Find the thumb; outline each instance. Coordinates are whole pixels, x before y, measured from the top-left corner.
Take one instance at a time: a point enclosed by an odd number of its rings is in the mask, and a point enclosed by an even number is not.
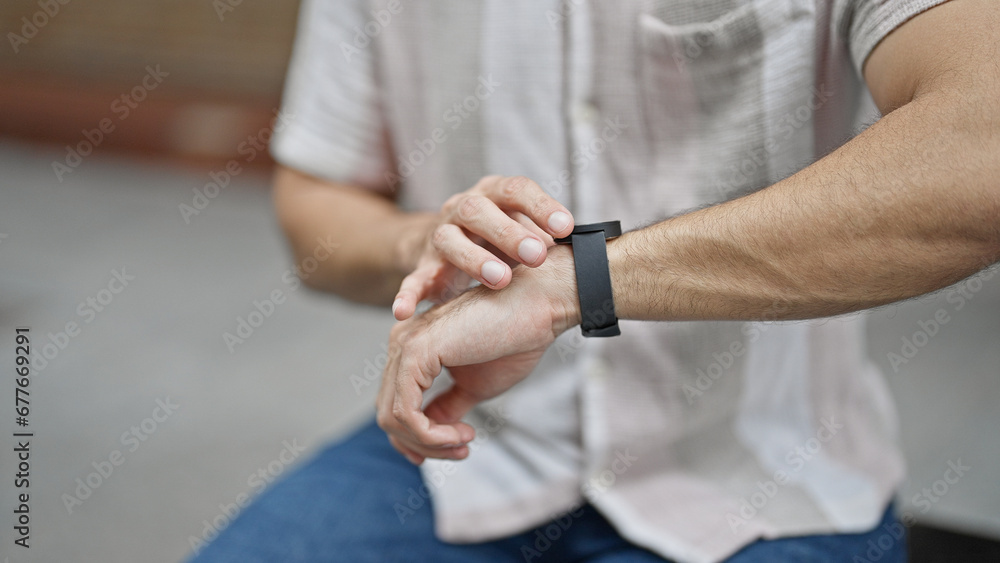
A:
[[[453,424],[460,421],[480,400],[461,387],[454,385],[430,402],[424,410],[426,416],[437,423],[446,424]]]

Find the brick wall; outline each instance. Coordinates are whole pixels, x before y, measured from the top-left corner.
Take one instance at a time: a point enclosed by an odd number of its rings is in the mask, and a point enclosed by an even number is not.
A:
[[[157,63],[172,71],[173,89],[185,88],[235,98],[275,98],[279,93],[294,34],[298,5],[297,1],[207,0],[40,0],[3,0],[0,4],[0,30],[5,35],[4,56],[0,57],[0,75],[7,77],[20,73],[41,74],[89,82],[129,84],[142,76],[145,65]],[[22,31],[32,32],[22,19],[44,23],[30,40]],[[239,4],[220,16],[216,6],[229,6],[226,1]],[[10,32],[25,37],[27,44],[14,39],[18,46],[12,46]],[[46,5],[57,14],[49,16],[39,5]]]
[[[112,102],[141,83],[150,66],[170,74],[125,120],[115,121],[115,132],[105,139],[100,150],[134,151],[212,161],[230,157],[241,140],[265,127],[278,103],[297,22],[298,2],[235,0],[3,0],[0,4],[0,31],[5,39],[0,54],[0,135],[65,145],[78,142],[83,130],[95,127],[101,119],[121,117],[111,112]]]

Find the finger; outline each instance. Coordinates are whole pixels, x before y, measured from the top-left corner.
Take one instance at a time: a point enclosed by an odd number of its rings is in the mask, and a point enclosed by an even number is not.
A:
[[[406,429],[402,427],[393,415],[393,407],[396,385],[390,381],[398,371],[401,355],[397,352],[401,349],[397,347],[390,347],[391,352],[376,402],[377,421],[380,427],[386,432],[391,444],[410,462],[419,465],[427,458],[448,459],[463,459],[469,455],[469,448],[463,443],[449,443],[439,447],[423,446],[415,442],[411,433]],[[470,426],[467,432],[474,434],[474,430]]]
[[[392,311],[396,320],[400,321],[408,319],[415,313],[417,304],[427,298],[442,264],[441,260],[425,262],[404,278],[401,283],[400,288],[393,302]]]
[[[523,213],[552,236],[557,238],[567,236],[571,233],[574,221],[568,209],[546,193],[537,183],[523,176],[513,177],[492,177],[478,185],[484,195],[505,210],[515,210]]]
[[[413,437],[406,442],[412,442],[415,446],[441,448],[465,444],[474,438],[474,431],[469,425],[462,423],[436,423],[426,416],[422,410],[423,391],[428,387],[433,378],[430,374],[421,374],[418,360],[404,356],[400,361],[399,368],[395,381],[395,395],[392,407],[392,415],[396,422]],[[426,366],[427,370],[440,369],[439,366]]]
[[[471,241],[458,225],[448,223],[439,226],[435,231],[432,237],[432,244],[442,258],[470,276],[493,289],[499,289],[506,286],[513,276],[510,267],[487,250]]]
[[[518,211],[511,211],[507,213],[513,219],[535,234],[548,248],[555,244],[553,237],[533,222],[529,217]]]
[[[512,218],[488,197],[473,193],[465,196],[458,204],[451,220],[499,249],[505,254],[528,266],[535,266],[544,261],[546,245],[539,237]]]
[[[401,353],[396,334],[391,333],[389,343],[389,350],[388,359],[382,375],[382,379],[376,400],[376,420],[379,426],[389,434],[395,429],[395,420],[392,416],[392,407],[395,396],[395,384],[393,378],[398,369]],[[396,325],[393,330],[397,332],[400,325]]]
[[[469,447],[465,445],[450,447],[434,448],[423,446],[410,442],[403,438],[392,436],[390,440],[396,448],[401,453],[410,461],[418,465],[425,459],[429,458],[434,459],[451,459],[458,460],[465,459],[469,454]],[[418,458],[421,462],[417,462]]]
[[[437,397],[424,409],[425,415],[432,420],[441,423],[454,423],[459,421],[480,401],[460,387],[454,385]]]
[[[425,458],[404,445],[399,439],[391,435],[387,435],[392,446],[404,456],[409,461],[415,465],[419,465],[423,462]]]

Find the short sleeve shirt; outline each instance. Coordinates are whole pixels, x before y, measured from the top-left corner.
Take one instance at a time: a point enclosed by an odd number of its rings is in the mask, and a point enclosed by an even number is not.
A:
[[[624,228],[637,228],[670,216],[765,188],[825,156],[879,117],[861,80],[862,67],[874,47],[900,24],[945,0],[306,0],[282,109],[292,123],[277,134],[271,148],[278,162],[318,177],[390,193],[407,209],[436,211],[447,198],[490,174],[529,176],[572,210],[578,223],[620,219]],[[478,435],[469,458],[463,462],[429,461],[422,468],[434,504],[437,535],[448,542],[482,541],[525,531],[584,502],[592,503],[628,539],[672,560],[694,563],[719,562],[757,539],[807,534],[859,532],[874,527],[904,475],[895,411],[882,376],[867,357],[862,315],[805,322],[622,322],[622,337],[584,340],[576,330],[559,337],[530,378],[469,414]]]

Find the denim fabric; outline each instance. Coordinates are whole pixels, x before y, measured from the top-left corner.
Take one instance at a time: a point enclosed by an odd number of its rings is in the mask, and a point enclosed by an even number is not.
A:
[[[533,562],[578,561],[606,563],[667,561],[654,553],[626,542],[593,507],[586,505],[536,529],[509,538],[477,544],[454,545],[441,542],[434,537],[432,511],[419,471],[393,450],[382,431],[371,422],[343,441],[330,446],[263,493],[214,540],[193,558],[191,563],[392,562]],[[782,562],[823,563],[857,562],[904,563],[906,559],[904,528],[897,522],[890,505],[879,525],[870,533],[795,537],[753,543],[729,559],[728,563]]]

